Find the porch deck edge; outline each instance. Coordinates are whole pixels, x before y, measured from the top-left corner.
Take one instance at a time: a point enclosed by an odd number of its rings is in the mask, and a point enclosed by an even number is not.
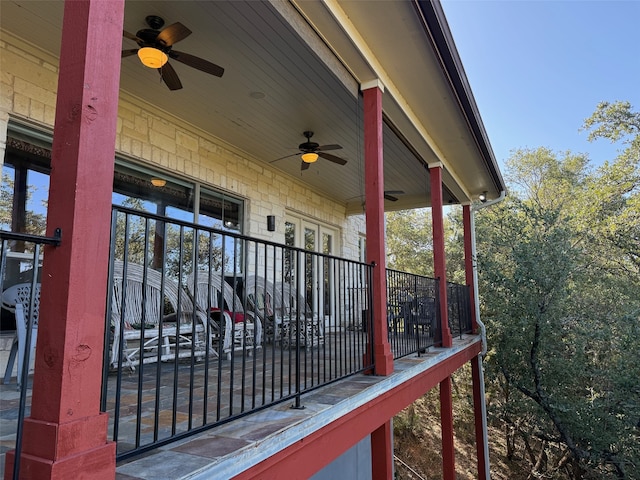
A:
[[[318,389],[302,396],[303,410],[290,409],[290,403],[280,404],[217,427],[206,433],[158,449],[141,458],[129,462],[118,467],[116,478],[123,480],[152,479],[159,480],[164,479],[203,480],[213,478],[232,478],[291,447],[399,386],[416,378],[430,369],[481,341],[480,336],[468,335],[461,339],[456,340],[451,348],[430,348],[427,354],[409,356],[395,361],[395,371],[391,376],[356,375]],[[226,447],[234,450],[222,454]]]

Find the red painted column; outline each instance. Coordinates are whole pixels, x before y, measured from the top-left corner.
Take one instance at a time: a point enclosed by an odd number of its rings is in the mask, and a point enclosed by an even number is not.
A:
[[[115,475],[115,443],[107,441],[107,415],[100,413],[101,381],[111,204],[124,8],[124,0],[76,0],[65,2],[48,208],[47,234],[51,236],[56,227],[62,228],[62,244],[58,247],[47,247],[43,268],[40,313],[32,397],[31,417],[25,419],[20,471],[20,478],[67,480],[73,478],[113,479]],[[13,456],[8,453],[5,478],[12,478]]]
[[[371,436],[372,480],[385,480],[393,478],[393,453],[392,424],[390,420],[372,432]]]
[[[429,168],[430,176],[431,202],[433,237],[434,261],[434,275],[439,281],[439,289],[440,311],[442,338],[442,347],[452,347],[452,339],[448,323],[447,286],[444,233],[443,205],[442,182],[442,165],[437,165]]]
[[[465,282],[469,287],[472,327],[473,332],[477,333],[478,329],[475,306],[474,283],[473,266],[474,262],[472,245],[471,216],[472,214],[470,205],[463,205],[463,223],[464,247],[465,269]]]
[[[443,479],[446,480],[456,480],[455,468],[453,419],[452,388],[451,377],[446,377],[440,384],[440,397],[441,419],[442,443]]]
[[[375,375],[390,375],[393,371],[393,358],[388,340],[387,309],[385,236],[383,158],[382,86],[378,81],[362,85],[364,104],[365,202],[367,247],[366,252],[368,262],[376,262],[373,271],[373,318]]]
[[[484,400],[481,388],[481,377],[480,362],[482,362],[481,356],[478,356],[471,360],[472,376],[473,401],[474,407],[474,418],[477,456],[478,480],[488,480],[486,476],[486,468],[488,460],[486,456],[484,429]]]

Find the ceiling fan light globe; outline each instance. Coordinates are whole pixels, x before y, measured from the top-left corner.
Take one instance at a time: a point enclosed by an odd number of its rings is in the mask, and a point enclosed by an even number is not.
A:
[[[160,50],[152,47],[143,47],[138,50],[138,56],[143,64],[144,65],[150,68],[160,68],[166,64],[168,60],[168,56]]]
[[[318,154],[313,152],[307,152],[301,155],[302,160],[306,163],[312,163],[316,162],[318,158]]]

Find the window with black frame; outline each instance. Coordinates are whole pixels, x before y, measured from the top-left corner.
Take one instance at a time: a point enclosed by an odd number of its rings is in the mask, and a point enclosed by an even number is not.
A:
[[[238,234],[242,233],[243,217],[243,201],[178,178],[117,161],[114,178],[113,204],[149,213],[166,219],[160,220],[154,217],[128,215],[125,226],[123,214],[118,216],[116,230],[116,258],[123,258],[125,246],[124,242],[125,228],[127,241],[126,248],[128,260],[145,264],[157,269],[163,268],[177,278],[179,270],[183,277],[196,268],[203,270],[211,266],[214,270],[228,273],[241,272],[242,244],[235,236],[226,234],[228,232]],[[179,224],[170,220],[177,220],[201,225],[209,229],[197,229]]]
[[[242,268],[242,243],[232,234],[242,234],[244,205],[242,200],[186,180],[117,158],[115,165],[112,204],[139,211],[142,214],[117,215],[115,254],[118,258],[124,259],[125,251],[129,261],[147,265],[156,269],[164,268],[166,272],[175,276],[182,275],[196,267],[203,269],[210,267],[227,272],[240,272]],[[21,126],[9,125],[4,162],[2,166],[0,189],[0,230],[45,235],[51,154],[51,137]],[[2,289],[18,283],[29,281],[29,273],[34,267],[24,260],[32,247],[21,242],[13,242],[8,247],[10,254],[5,266]],[[204,230],[180,224],[171,220],[198,224],[208,228]]]

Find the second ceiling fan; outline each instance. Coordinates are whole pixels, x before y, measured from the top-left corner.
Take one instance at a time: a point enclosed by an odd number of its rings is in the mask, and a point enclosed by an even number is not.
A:
[[[384,193],[384,198],[390,201],[394,202],[398,200],[397,196],[395,195],[403,195],[405,192],[401,190],[385,190]]]
[[[327,151],[342,149],[342,146],[336,144],[322,145],[311,141],[314,132],[310,131],[306,131],[302,133],[307,139],[307,141],[299,145],[298,148],[302,154],[301,157],[302,161],[301,166],[301,170],[306,170],[309,168],[310,164],[316,162],[319,157],[339,165],[346,165],[347,160],[337,156],[325,152]],[[272,161],[270,163],[299,154],[295,153]]]

